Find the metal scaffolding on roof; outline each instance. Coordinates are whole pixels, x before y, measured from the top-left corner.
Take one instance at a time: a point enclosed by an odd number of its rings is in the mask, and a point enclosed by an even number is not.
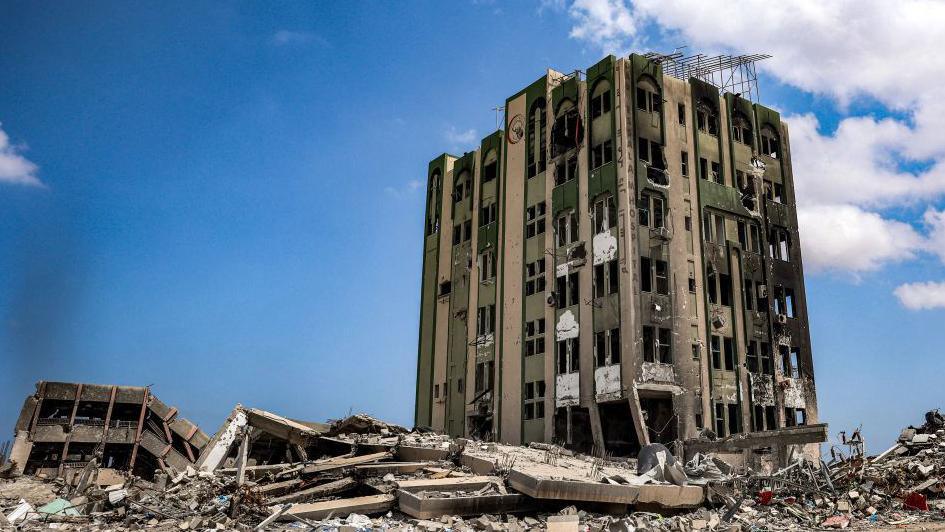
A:
[[[714,56],[699,54],[685,56],[681,51],[677,50],[669,54],[650,52],[642,55],[649,60],[659,64],[665,74],[684,80],[696,78],[718,87],[721,92],[731,92],[756,103],[760,97],[757,80],[756,62],[773,57],[767,54],[718,55]]]

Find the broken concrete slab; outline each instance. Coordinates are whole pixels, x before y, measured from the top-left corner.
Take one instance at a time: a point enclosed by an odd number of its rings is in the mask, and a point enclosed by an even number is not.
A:
[[[296,504],[279,517],[280,521],[291,520],[295,517],[306,519],[322,519],[330,516],[343,517],[353,513],[365,514],[369,515],[385,512],[394,508],[396,501],[396,495],[373,495],[368,496],[340,499],[322,502]]]
[[[529,497],[519,494],[468,495],[445,492],[439,497],[427,497],[420,493],[400,489],[397,494],[399,511],[416,518],[421,519],[432,519],[447,515],[456,516],[476,516],[486,514],[522,513],[533,510],[534,506],[533,502]]]
[[[331,496],[356,488],[359,484],[356,480],[347,477],[290,493],[282,496],[274,497],[269,499],[270,504],[276,504],[303,501],[315,498]]]

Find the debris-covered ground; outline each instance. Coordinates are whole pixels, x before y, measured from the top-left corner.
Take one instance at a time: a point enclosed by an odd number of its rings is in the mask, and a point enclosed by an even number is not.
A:
[[[945,419],[933,410],[922,427],[905,429],[896,445],[876,457],[866,458],[858,431],[833,448],[829,462],[817,464],[801,459],[771,475],[734,470],[711,455],[697,455],[685,464],[658,447],[632,461],[585,456],[549,444],[515,447],[452,438],[428,432],[413,432],[360,415],[339,421],[318,432],[317,456],[309,456],[300,448],[294,461],[250,459],[260,455],[261,432],[280,433],[291,442],[300,435],[281,430],[302,425],[256,410],[229,443],[217,436],[211,443],[223,452],[210,466],[206,459],[182,472],[158,472],[152,480],[99,474],[94,460],[69,480],[27,475],[0,479],[0,526],[28,530],[365,530],[370,529],[439,530],[765,530],[874,528],[942,529],[945,517]],[[253,414],[260,427],[253,439]]]

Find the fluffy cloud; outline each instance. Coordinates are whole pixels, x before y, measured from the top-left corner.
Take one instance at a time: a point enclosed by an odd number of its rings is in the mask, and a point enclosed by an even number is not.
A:
[[[894,293],[900,301],[902,305],[911,310],[925,310],[939,308],[945,308],[945,282],[920,282],[916,283],[909,283],[901,285],[894,290]]]
[[[917,251],[923,247],[923,238],[909,224],[886,219],[875,213],[866,211],[853,205],[817,205],[798,210],[798,219],[800,227],[805,268],[812,272],[834,270],[858,273],[875,271],[885,264],[915,258]]]
[[[945,77],[945,56],[937,52],[945,46],[945,35],[939,22],[945,18],[945,3],[928,0],[906,0],[894,3],[877,0],[851,2],[724,0],[576,0],[568,11],[574,22],[570,35],[608,53],[632,48],[646,49],[646,35],[658,35],[666,42],[688,42],[695,50],[739,53],[766,52],[774,57],[758,64],[760,69],[783,82],[807,92],[832,98],[843,114],[857,98],[880,103],[894,118],[846,116],[832,133],[826,133],[812,114],[784,116],[790,127],[799,216],[806,263],[819,270],[873,271],[890,262],[913,258],[921,251],[936,252],[945,263],[945,215],[937,211],[927,211],[924,221],[929,230],[927,241],[908,224],[881,216],[884,208],[933,202],[945,194],[945,134],[945,102],[937,95],[939,82]]]
[[[25,158],[22,154],[22,148],[11,144],[9,137],[0,126],[0,183],[6,183],[33,186],[43,186],[37,175],[38,169],[37,165]]]
[[[458,147],[467,147],[475,143],[478,139],[477,131],[475,129],[459,130],[454,126],[449,126],[444,134],[446,140],[452,145]]]

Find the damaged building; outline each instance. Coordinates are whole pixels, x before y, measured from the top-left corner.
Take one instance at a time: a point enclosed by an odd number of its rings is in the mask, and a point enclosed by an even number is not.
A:
[[[70,479],[73,472],[80,472],[94,459],[101,469],[130,472],[142,478],[151,478],[156,471],[180,472],[195,464],[210,438],[194,424],[178,415],[177,409],[164,404],[146,387],[141,387],[41,381],[37,383],[35,393],[27,397],[15,427],[15,439],[9,456],[17,473]]]
[[[817,424],[818,418],[788,128],[777,112],[757,102],[755,62],[768,56],[651,55],[609,56],[586,70],[566,74],[551,70],[504,102],[505,127],[482,139],[478,149],[459,156],[444,154],[430,162],[427,177],[415,423],[451,434],[506,443],[557,442],[574,449],[631,457],[644,445],[711,438],[741,442],[756,455],[771,451],[779,430]],[[816,429],[790,440],[814,457],[825,430]]]

